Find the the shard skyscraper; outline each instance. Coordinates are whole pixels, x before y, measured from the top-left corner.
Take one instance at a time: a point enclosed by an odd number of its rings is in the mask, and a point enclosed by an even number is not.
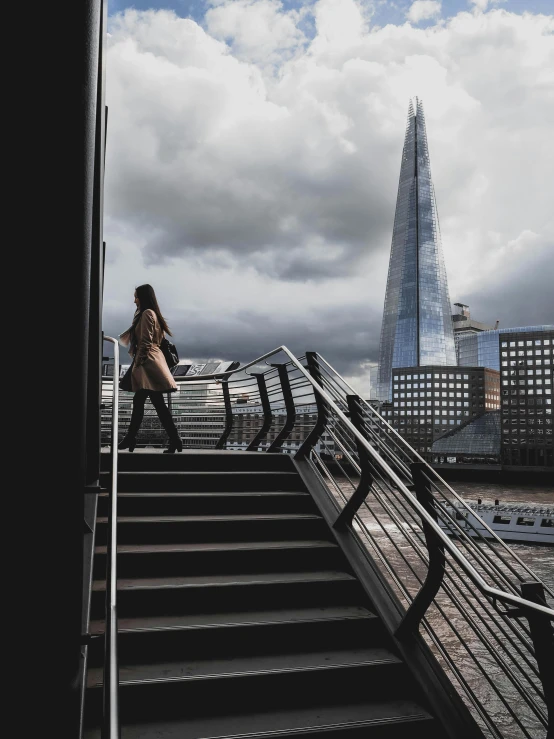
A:
[[[377,395],[380,400],[391,400],[391,374],[393,367],[406,367],[432,365],[456,365],[456,357],[449,295],[434,190],[432,182],[423,108],[422,103],[416,98],[414,103],[410,102],[401,166],[380,342]]]

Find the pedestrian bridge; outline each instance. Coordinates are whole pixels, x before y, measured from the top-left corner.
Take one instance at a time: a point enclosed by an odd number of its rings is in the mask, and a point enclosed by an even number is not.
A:
[[[102,454],[101,490],[89,504],[90,534],[85,537],[89,588],[86,609],[85,685],[82,733],[84,737],[190,739],[236,737],[402,738],[418,735],[439,739],[482,737],[544,739],[554,720],[553,594],[476,513],[317,352],[298,357],[281,346],[245,366],[224,373],[181,378],[182,413],[198,419],[212,413],[221,419],[221,431],[179,454],[163,455],[156,451],[117,452],[117,442],[126,429],[119,419],[120,397],[113,375],[103,382],[103,402],[111,450]],[[261,409],[241,452],[228,449],[238,406]],[[316,409],[310,417],[298,411],[309,404]],[[115,367],[119,365],[116,341],[106,338],[113,345]],[[289,440],[298,434],[303,442],[292,447]]]

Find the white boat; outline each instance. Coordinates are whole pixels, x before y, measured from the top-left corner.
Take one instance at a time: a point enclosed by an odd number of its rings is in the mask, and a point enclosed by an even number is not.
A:
[[[531,506],[527,504],[505,504],[493,505],[468,503],[471,510],[459,505],[448,507],[449,512],[470,536],[477,536],[475,529],[486,538],[492,538],[483,525],[483,521],[504,541],[532,543],[554,546],[554,508],[549,507]],[[441,522],[442,528],[449,534],[450,530]]]

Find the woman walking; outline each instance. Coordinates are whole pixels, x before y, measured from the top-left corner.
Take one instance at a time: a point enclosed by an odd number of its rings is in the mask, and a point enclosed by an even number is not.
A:
[[[134,357],[131,375],[131,388],[134,393],[132,416],[126,436],[119,445],[119,449],[128,449],[131,453],[135,447],[137,434],[144,416],[144,404],[149,397],[168,436],[170,443],[164,453],[181,452],[183,446],[170,412],[164,400],[163,393],[176,391],[177,387],[160,347],[165,332],[171,336],[171,332],[160,310],[154,290],[151,285],[145,284],[136,288],[134,295],[136,310],[131,327],[120,336],[120,342],[129,348],[129,354]]]

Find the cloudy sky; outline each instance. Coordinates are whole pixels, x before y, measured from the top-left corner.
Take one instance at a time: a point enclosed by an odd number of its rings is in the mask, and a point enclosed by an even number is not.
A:
[[[474,318],[504,327],[554,322],[554,236],[552,127],[554,120],[554,17],[550,0],[417,0],[413,2],[381,0],[166,0],[154,5],[148,0],[111,0],[107,73],[108,131],[105,232],[107,247],[104,330],[113,335],[125,330],[133,314],[133,287],[146,281],[154,285],[182,358],[250,360],[283,343],[297,353],[316,349],[366,393],[368,367],[376,363],[401,154],[410,96],[419,95],[425,107],[430,154],[452,302],[469,303]]]

